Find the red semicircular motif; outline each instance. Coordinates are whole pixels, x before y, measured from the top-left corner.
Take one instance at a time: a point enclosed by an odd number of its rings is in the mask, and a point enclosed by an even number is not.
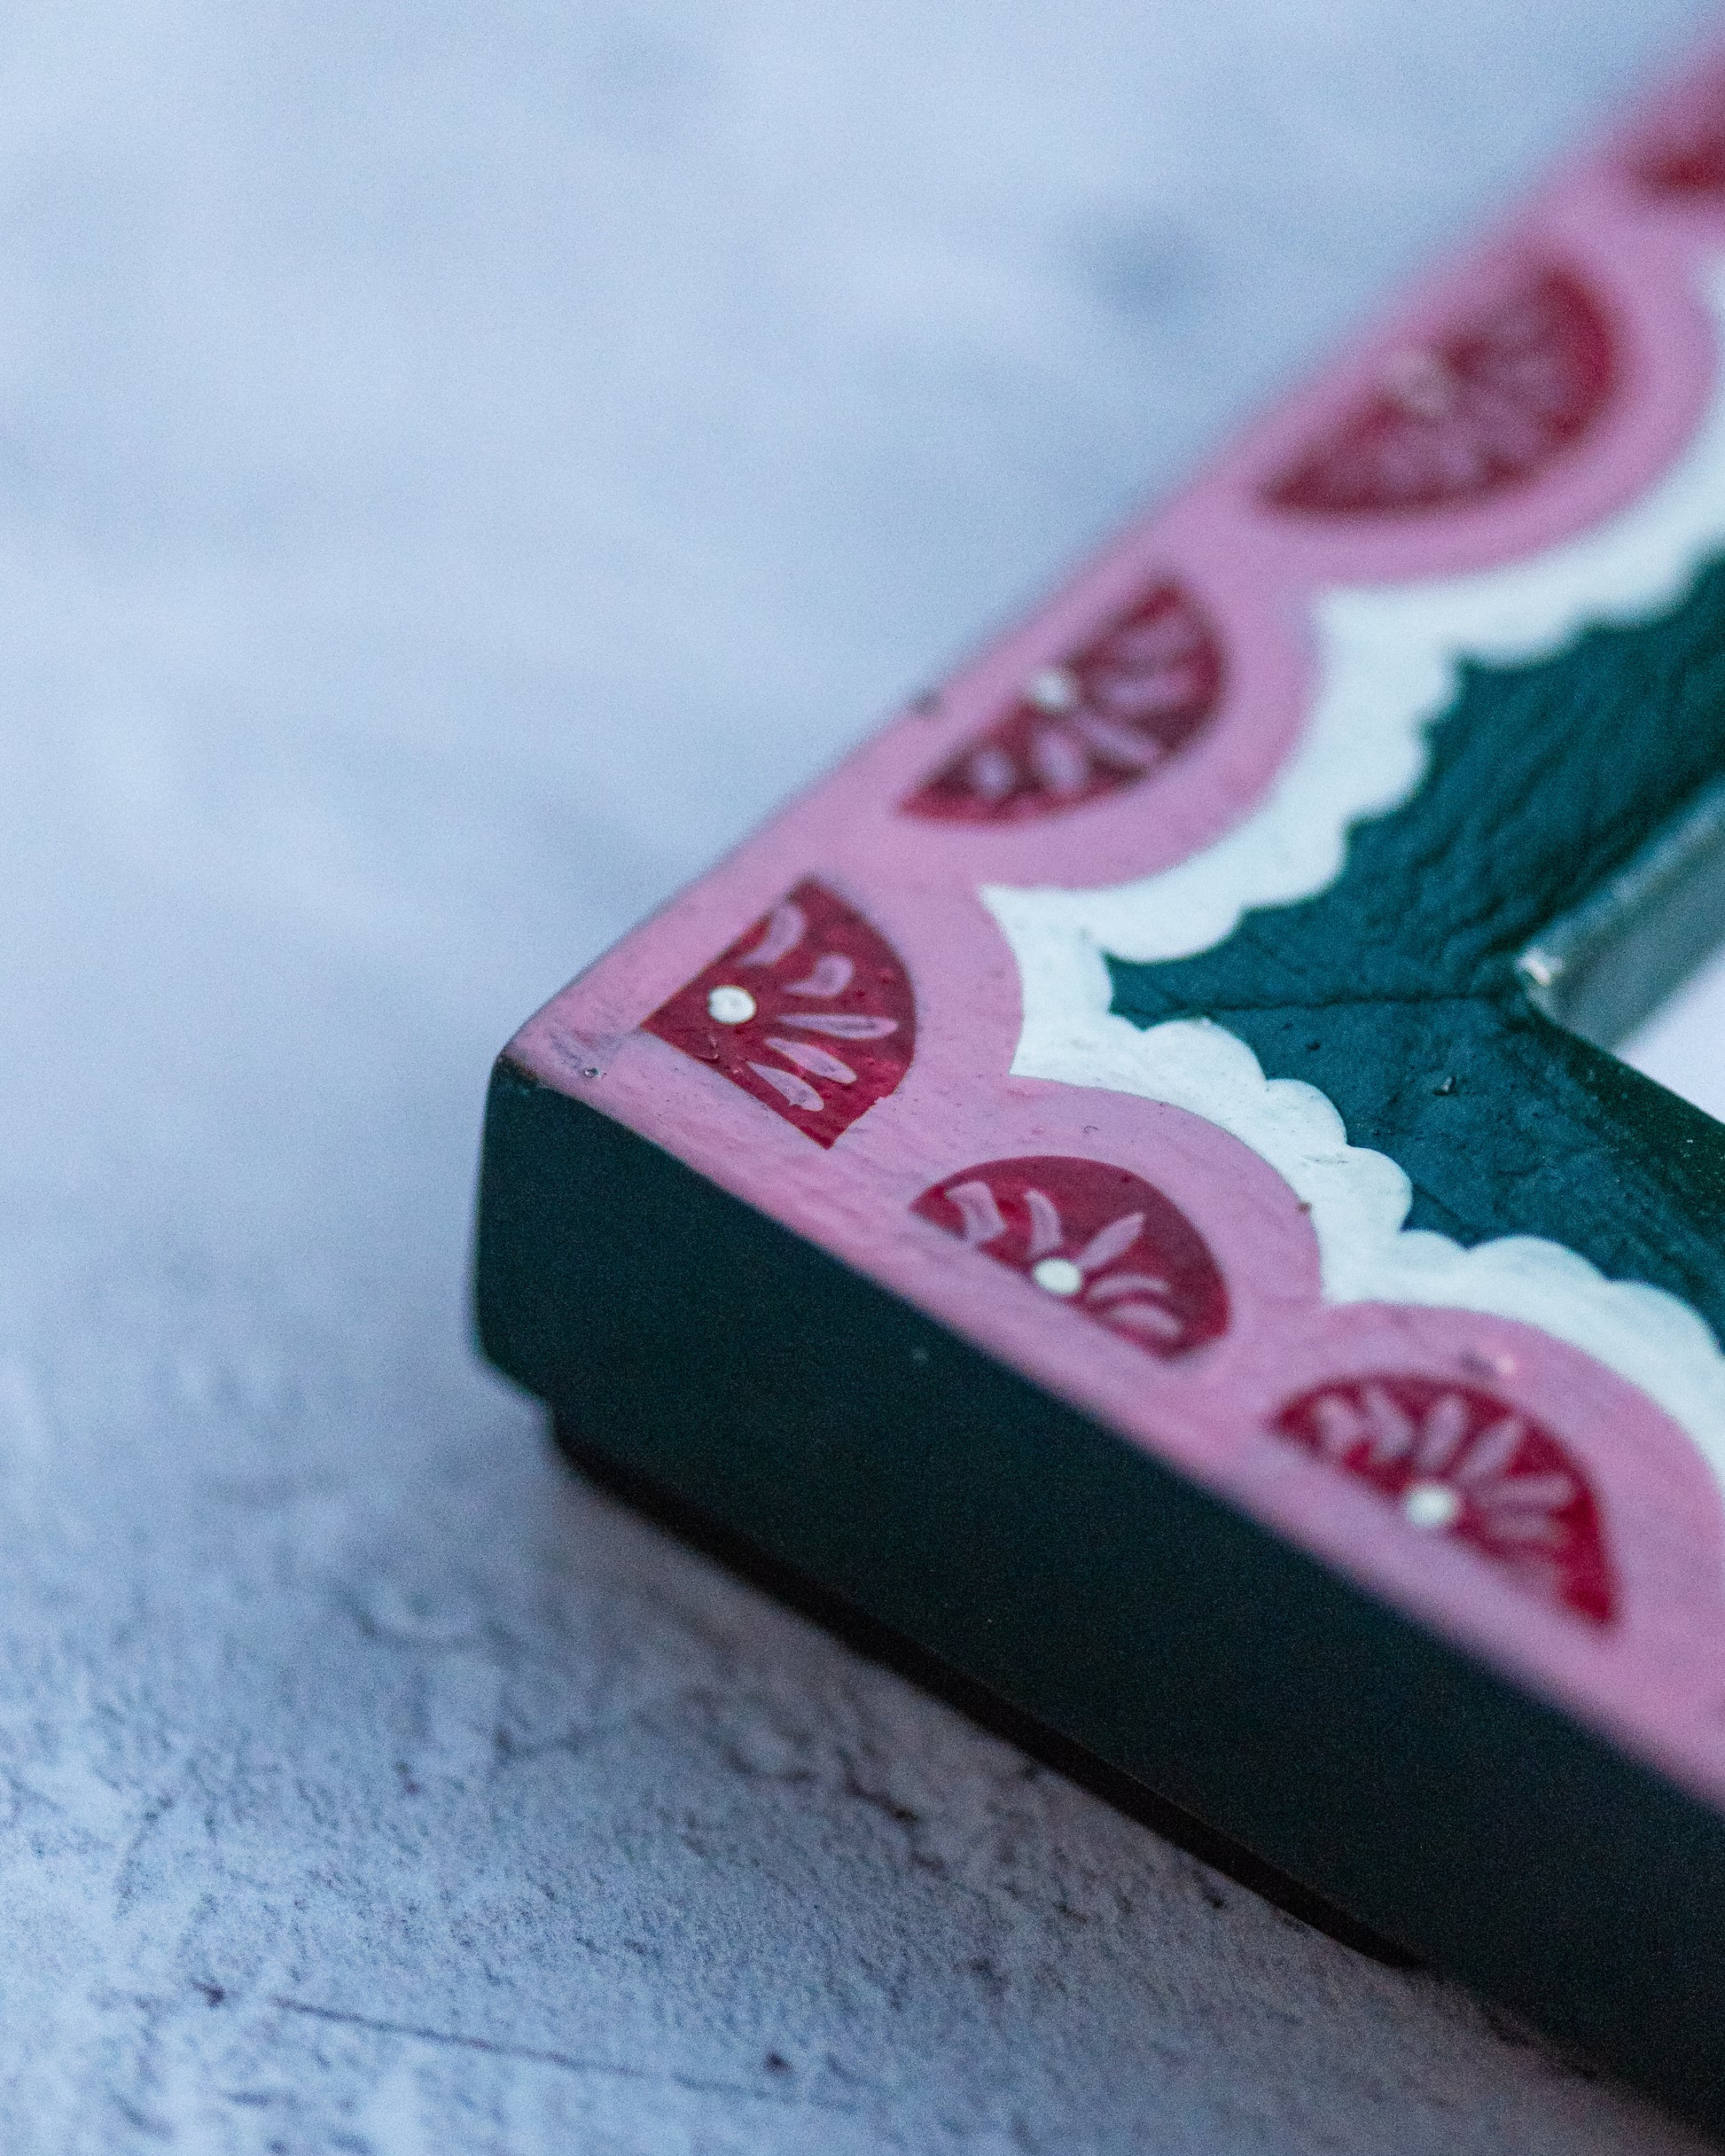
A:
[[[1591,426],[1612,397],[1619,372],[1613,340],[1602,307],[1581,280],[1568,270],[1549,267],[1528,277],[1489,309],[1468,317],[1446,335],[1391,355],[1378,386],[1265,490],[1265,499],[1282,510],[1323,514],[1398,514],[1473,503],[1535,479]]]
[[[886,940],[855,910],[816,881],[807,879],[644,1022],[644,1029],[722,1073],[727,1079],[825,1147],[901,1082],[915,1051],[916,1016],[913,993],[903,966]]]
[[[1042,1156],[997,1160],[968,1168],[929,1188],[914,1202],[913,1211],[1159,1358],[1178,1356],[1221,1335],[1229,1314],[1224,1282],[1206,1242],[1183,1214],[1164,1195],[1136,1175],[1109,1164],[1073,1157]]]
[[[1702,202],[1725,202],[1725,73],[1715,69],[1698,80],[1630,162],[1634,178],[1653,193]]]
[[[1393,1504],[1411,1531],[1459,1540],[1504,1571],[1519,1587],[1595,1623],[1608,1623],[1616,1613],[1617,1588],[1604,1542],[1596,1501],[1584,1472],[1555,1437],[1523,1412],[1478,1388],[1411,1375],[1382,1375],[1338,1381],[1308,1392],[1283,1409],[1273,1425],[1277,1433],[1363,1482]]]
[[[1212,716],[1220,697],[1224,670],[1220,643],[1203,611],[1179,586],[1163,582],[1062,662],[1033,675],[1003,719],[964,747],[902,803],[903,813],[925,819],[991,824],[1039,818],[1143,783],[1190,743]]]

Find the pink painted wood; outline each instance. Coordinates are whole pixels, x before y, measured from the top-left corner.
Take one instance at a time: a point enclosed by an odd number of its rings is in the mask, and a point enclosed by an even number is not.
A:
[[[1569,167],[1484,246],[1437,270],[1389,323],[1238,441],[1179,496],[1122,534],[1062,589],[565,990],[520,1032],[511,1053],[542,1079],[602,1110],[1261,1519],[1715,1800],[1725,1801],[1725,1526],[1718,1481],[1694,1435],[1608,1363],[1538,1325],[1474,1310],[1331,1293],[1309,1207],[1270,1163],[1202,1112],[1111,1088],[1012,1074],[1025,1015],[1020,974],[983,888],[1080,890],[1143,878],[1201,856],[1262,801],[1308,734],[1322,681],[1325,596],[1528,563],[1643,502],[1691,448],[1719,386],[1719,355],[1704,298],[1710,263],[1725,254],[1725,74],[1709,70]]]

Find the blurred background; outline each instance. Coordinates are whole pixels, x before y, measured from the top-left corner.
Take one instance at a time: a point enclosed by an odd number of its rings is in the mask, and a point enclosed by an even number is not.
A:
[[[467,1345],[464,1274],[480,1102],[495,1049],[567,976],[1210,445],[1710,19],[1688,0],[1357,0],[912,4],[255,5],[14,3],[0,29],[0,2141],[40,2151],[863,2152],[1678,2150],[1684,2134],[1427,1976],[1383,1968],[1302,1927],[751,1593],[561,1472],[529,1406],[479,1369]]]

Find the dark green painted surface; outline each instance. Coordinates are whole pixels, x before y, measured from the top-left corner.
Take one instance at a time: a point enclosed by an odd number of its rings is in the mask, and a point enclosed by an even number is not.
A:
[[[1466,667],[1455,706],[1432,729],[1429,776],[1401,810],[1356,828],[1338,882],[1309,901],[1249,914],[1226,943],[1192,958],[1152,965],[1111,959],[1114,1010],[1140,1024],[1206,1015],[1247,1043],[1269,1076],[1307,1079],[1336,1103],[1352,1143],[1389,1154],[1409,1173],[1415,1191],[1409,1222],[1468,1242],[1526,1233],[1568,1244],[1612,1277],[1646,1280],[1682,1294],[1725,1335],[1725,1128],[1553,1022],[1531,1001],[1516,961],[1537,936],[1597,894],[1725,778],[1725,564],[1712,565],[1669,613],[1638,628],[1592,630],[1553,660],[1519,668]]]
[[[548,1403],[574,1444],[731,1535],[963,1679],[1201,1818],[1341,1907],[1717,2125],[1725,2126],[1725,1820],[933,1323],[613,1121],[502,1063],[488,1109],[478,1253],[479,1321],[485,1351]]]
[[[478,1305],[486,1351],[550,1403],[571,1447],[739,1542],[979,1691],[1201,1819],[1341,1908],[1725,2129],[1725,1819],[1309,1559],[614,1122],[503,1064],[491,1090],[480,1209]],[[1352,1140],[1394,1157],[1414,1183],[1412,1222],[1459,1238],[1540,1234],[1579,1250],[1606,1272],[1672,1288],[1725,1332],[1725,1130],[1536,1008],[1516,963],[1531,943],[1605,890],[1648,887],[1639,863],[1725,783],[1725,565],[1713,565],[1660,621],[1589,634],[1544,664],[1467,669],[1453,708],[1432,730],[1430,774],[1406,808],[1355,830],[1337,884],[1307,902],[1254,913],[1215,951],[1159,966],[1112,962],[1115,1008],[1140,1024],[1204,1014],[1249,1043],[1268,1074],[1310,1079],[1337,1104]],[[1688,900],[1618,944],[1654,977],[1659,937],[1696,947]],[[1599,945],[1587,957],[1599,1008],[1633,1004],[1638,983],[1606,980]]]

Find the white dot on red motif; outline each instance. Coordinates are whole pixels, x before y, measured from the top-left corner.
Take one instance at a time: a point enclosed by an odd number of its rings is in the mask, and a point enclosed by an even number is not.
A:
[[[1083,1277],[1077,1265],[1068,1259],[1051,1256],[1042,1260],[1032,1269],[1032,1278],[1044,1290],[1058,1296],[1069,1297],[1077,1293],[1083,1285]]]
[[[716,1022],[729,1027],[745,1023],[755,1016],[757,1008],[756,1000],[747,989],[734,985],[722,985],[711,989],[706,1000],[707,1013]]]
[[[1432,420],[1445,417],[1456,404],[1459,386],[1440,354],[1423,349],[1393,353],[1385,366],[1385,384],[1391,396],[1413,418]]]
[[[1050,713],[1063,713],[1072,708],[1078,700],[1078,684],[1069,669],[1058,666],[1042,669],[1032,676],[1026,688],[1027,699],[1038,708]]]
[[[1431,1481],[1417,1481],[1409,1487],[1402,1498],[1402,1511],[1411,1525],[1424,1530],[1440,1530],[1453,1526],[1462,1510],[1462,1500],[1458,1493],[1449,1485]]]

